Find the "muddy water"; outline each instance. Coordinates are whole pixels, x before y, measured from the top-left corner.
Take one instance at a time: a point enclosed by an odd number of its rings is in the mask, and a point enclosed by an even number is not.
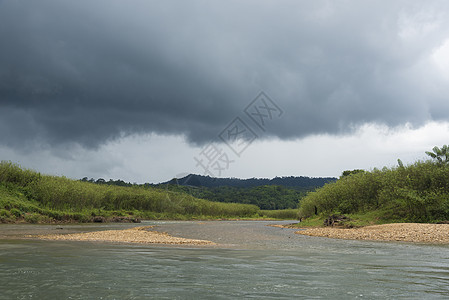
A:
[[[404,243],[336,240],[296,235],[293,230],[265,226],[274,222],[215,221],[211,222],[146,222],[142,224],[72,225],[0,225],[0,299],[230,299],[241,298],[290,299],[294,298],[375,299],[438,299],[447,299],[449,294],[449,246],[419,245]],[[96,230],[124,229],[132,226],[157,225],[156,230],[164,231],[174,235],[190,238],[212,240],[220,245],[213,247],[183,247],[84,242],[43,241],[31,239],[22,239],[23,234],[78,232]]]

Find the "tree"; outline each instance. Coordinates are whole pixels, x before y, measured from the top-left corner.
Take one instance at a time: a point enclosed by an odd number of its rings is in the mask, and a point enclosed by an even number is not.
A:
[[[101,178],[97,179],[95,183],[100,184],[105,184],[106,183],[105,179]]]
[[[356,169],[352,170],[346,170],[342,172],[342,176],[339,177],[341,178],[351,175],[361,173],[365,173],[365,170],[361,169]]]
[[[444,145],[440,148],[436,146],[431,150],[434,152],[426,151],[425,153],[432,158],[436,160],[438,164],[443,165],[445,165],[449,163],[449,147],[448,145]]]

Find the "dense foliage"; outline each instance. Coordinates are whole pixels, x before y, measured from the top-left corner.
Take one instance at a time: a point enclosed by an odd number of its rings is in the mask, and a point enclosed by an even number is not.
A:
[[[401,164],[397,167],[380,170],[376,169],[370,172],[355,172],[342,177],[337,181],[308,194],[301,202],[300,209],[300,216],[304,218],[318,214],[327,215],[336,213],[353,214],[377,211],[379,218],[389,220],[423,222],[432,222],[449,220],[449,169],[448,165],[439,160],[433,161],[418,162],[405,167]]]
[[[44,175],[31,170],[23,169],[10,162],[0,162],[0,220],[2,215],[12,217],[18,215],[24,217],[30,214],[39,214],[55,220],[61,220],[74,219],[78,221],[89,221],[93,216],[100,215],[107,216],[117,214],[136,215],[143,218],[154,218],[158,217],[175,218],[182,216],[229,217],[250,217],[258,214],[259,208],[254,205],[229,203],[218,203],[196,198],[185,193],[158,189],[159,188],[138,186],[126,187],[111,185],[101,185],[68,179],[64,177],[60,177]]]
[[[297,177],[293,176],[283,177],[276,177],[272,179],[262,178],[238,179],[240,178],[218,178],[193,174],[191,174],[181,178],[175,178],[168,182],[162,183],[163,184],[174,184],[187,186],[206,187],[211,188],[229,186],[227,187],[248,188],[271,185],[294,188],[298,188],[299,190],[310,189],[323,186],[324,184],[332,182],[336,180],[336,178],[330,177],[319,177],[315,178],[302,176]]]
[[[216,202],[235,203],[252,204],[257,205],[260,209],[265,210],[296,209],[298,206],[300,199],[305,196],[308,191],[307,189],[300,190],[278,186],[259,186],[251,188],[241,188],[228,186],[214,187],[209,188],[205,187],[184,186],[173,184],[166,184],[158,187],[165,189],[184,192],[198,198],[205,199]]]
[[[440,165],[447,165],[449,162],[449,146],[447,145],[443,145],[441,148],[437,146],[435,146],[432,150],[432,152],[428,151],[426,151],[426,154],[436,161],[436,163]]]

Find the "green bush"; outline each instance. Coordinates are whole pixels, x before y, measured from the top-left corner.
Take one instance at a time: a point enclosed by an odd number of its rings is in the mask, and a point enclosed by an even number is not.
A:
[[[314,192],[309,193],[300,203],[299,217],[311,217],[317,213],[323,215],[335,213],[351,214],[377,210],[384,211],[389,218],[394,219],[421,222],[449,220],[449,167],[444,165],[434,163],[429,161],[415,163],[406,167],[386,168],[369,172],[362,172],[342,177],[338,181],[328,184]]]
[[[40,173],[35,172],[27,169],[23,169],[19,166],[8,161],[2,161],[0,164],[0,182],[8,183],[12,183],[16,184],[20,186],[25,186],[29,184],[34,181],[38,181],[41,176]]]
[[[10,211],[11,215],[12,215],[17,218],[21,217],[22,216],[22,212],[19,210],[15,208],[12,208]]]
[[[39,223],[39,222],[41,219],[41,215],[32,213],[33,214],[25,214],[25,217],[24,218],[26,222],[31,223]]]
[[[12,215],[11,214],[8,210],[4,209],[0,209],[0,217],[4,217],[8,218]]]

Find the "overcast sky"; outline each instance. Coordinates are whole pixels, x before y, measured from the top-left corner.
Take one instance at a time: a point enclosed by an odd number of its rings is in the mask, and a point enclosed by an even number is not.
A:
[[[425,158],[424,151],[449,143],[449,1],[287,1],[215,1],[81,0],[75,1],[53,0],[24,1],[0,0],[0,157],[43,172],[77,178],[88,177],[122,179],[133,182],[161,182],[186,173],[207,174],[220,177],[337,176],[346,169],[394,166],[398,157],[407,162]]]

